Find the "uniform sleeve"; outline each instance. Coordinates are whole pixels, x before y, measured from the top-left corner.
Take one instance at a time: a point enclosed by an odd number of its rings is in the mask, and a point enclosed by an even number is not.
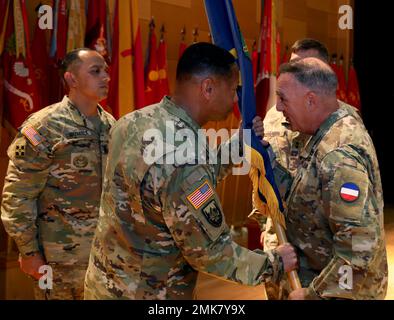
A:
[[[328,299],[332,298],[341,299],[358,299],[358,288],[363,287],[370,276],[369,272],[373,273],[376,261],[382,253],[384,246],[382,218],[377,206],[378,200],[374,194],[372,182],[365,167],[348,156],[341,150],[331,151],[323,160],[320,171],[322,184],[322,199],[323,205],[333,237],[333,245],[332,258],[328,264],[312,282],[308,290],[310,299],[319,298]]]
[[[9,163],[2,196],[1,213],[1,218],[6,231],[15,241],[21,254],[24,255],[39,251],[36,222],[37,214],[37,199],[40,193],[43,189],[46,183],[51,161],[42,144],[34,147],[20,132],[8,149]]]
[[[283,264],[279,255],[275,251],[256,253],[240,246],[232,240],[229,229],[226,223],[218,196],[209,179],[207,174],[201,166],[189,166],[182,168],[178,168],[167,181],[167,187],[161,196],[165,222],[184,257],[193,268],[199,271],[211,274],[215,276],[247,285],[257,285],[264,281],[270,281],[277,282],[283,274]]]

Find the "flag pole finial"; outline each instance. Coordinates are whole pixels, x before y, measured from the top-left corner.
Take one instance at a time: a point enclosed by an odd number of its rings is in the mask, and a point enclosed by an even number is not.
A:
[[[161,36],[161,40],[164,40],[164,35],[166,32],[164,23],[163,23],[160,30]]]
[[[154,18],[152,15],[149,25],[150,29],[154,29],[155,27],[155,23]]]
[[[198,26],[196,26],[193,30],[193,34],[194,38],[193,42],[195,43],[198,42],[199,30]]]
[[[180,35],[181,33],[181,41],[185,41],[186,29],[186,27],[185,24],[181,30]]]

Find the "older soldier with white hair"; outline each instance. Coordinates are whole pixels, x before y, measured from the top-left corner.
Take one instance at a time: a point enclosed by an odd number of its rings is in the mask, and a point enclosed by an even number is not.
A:
[[[332,69],[324,62],[315,58],[306,58],[281,65],[277,88],[277,110],[281,112],[289,123],[291,129],[312,136],[300,155],[300,164],[286,200],[288,208],[285,214],[288,239],[296,247],[300,260],[299,277],[304,288],[293,291],[290,295],[289,299],[382,299],[386,296],[388,275],[385,239],[383,224],[383,202],[381,182],[378,163],[373,143],[357,113],[350,108],[341,108],[336,98],[337,78]]]

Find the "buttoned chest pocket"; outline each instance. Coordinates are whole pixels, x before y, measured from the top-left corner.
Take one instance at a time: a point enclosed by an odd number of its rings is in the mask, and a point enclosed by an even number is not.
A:
[[[288,216],[290,220],[302,220],[308,223],[308,217],[305,216],[309,213],[315,214],[321,198],[321,191],[319,187],[319,179],[317,170],[315,166],[311,164],[305,164],[300,167],[292,185],[287,201],[288,209]]]

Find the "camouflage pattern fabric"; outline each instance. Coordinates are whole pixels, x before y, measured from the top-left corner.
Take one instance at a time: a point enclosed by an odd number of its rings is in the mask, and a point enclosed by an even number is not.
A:
[[[309,141],[300,155],[300,165],[291,187],[287,201],[286,222],[288,239],[297,249],[300,260],[299,276],[303,286],[308,288],[308,299],[382,299],[386,296],[388,273],[383,218],[383,197],[378,163],[372,141],[357,113],[349,107],[342,107],[328,117],[316,133]],[[347,279],[343,278],[344,270],[350,270]]]
[[[288,123],[282,112],[277,111],[275,105],[268,111],[264,121],[264,130],[265,132],[264,139],[269,142],[274,152],[276,158],[274,162],[273,169],[275,180],[285,205],[286,205],[286,199],[290,190],[291,184],[297,172],[300,162],[300,154],[306,145],[311,136],[303,133],[291,131]],[[279,245],[271,218],[267,218],[260,222],[261,229],[265,231],[264,246],[264,250],[271,250]],[[340,107],[349,111],[358,121],[363,122],[358,113],[354,113],[355,108],[339,100]],[[255,217],[261,217],[257,215]]]
[[[9,164],[2,197],[1,216],[5,229],[15,241],[21,254],[29,255],[39,250],[49,264],[68,266],[87,266],[91,244],[98,217],[103,170],[108,150],[108,140],[109,130],[114,122],[114,118],[98,106],[98,113],[102,123],[100,134],[95,129],[93,123],[74,106],[66,96],[62,101],[43,109],[29,117],[23,124],[8,150]]]
[[[201,127],[191,119],[183,109],[176,105],[166,96],[162,102],[131,113],[120,119],[111,131],[110,146],[98,224],[93,242],[89,265],[85,280],[85,299],[192,299],[198,271],[207,273],[225,279],[248,285],[256,285],[264,281],[278,281],[283,273],[283,264],[279,255],[274,251],[266,252],[253,252],[236,244],[232,239],[215,188],[219,180],[228,174],[230,165],[199,164],[195,163],[200,145],[195,143],[196,152],[191,162],[169,164],[168,161],[182,144],[164,139],[160,141],[168,147],[159,157],[162,163],[147,164],[143,157],[149,147],[159,142],[155,140],[143,141],[144,133],[149,129],[157,129],[165,136],[167,120],[174,123],[175,132],[187,128],[196,133]],[[238,135],[234,135],[221,150],[240,147]],[[212,152],[208,149],[201,149],[209,158]]]
[[[34,294],[36,300],[83,300],[84,296],[83,292],[84,288],[84,279],[86,272],[86,265],[81,266],[77,265],[71,266],[64,266],[51,264],[52,271],[53,277],[53,285],[52,289],[41,289],[38,281],[34,281]]]

